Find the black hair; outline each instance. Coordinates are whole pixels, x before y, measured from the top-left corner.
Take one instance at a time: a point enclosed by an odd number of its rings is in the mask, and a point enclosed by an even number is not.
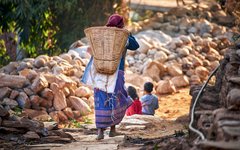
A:
[[[136,90],[133,86],[129,86],[127,89],[127,92],[130,97],[134,100],[139,98],[139,97]]]
[[[151,93],[153,90],[153,84],[150,82],[146,82],[144,85],[144,91],[149,92],[147,93]]]

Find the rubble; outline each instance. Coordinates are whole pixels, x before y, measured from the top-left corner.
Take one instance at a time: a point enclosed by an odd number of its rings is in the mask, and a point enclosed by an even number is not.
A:
[[[135,36],[140,45],[139,51],[129,51],[126,59],[128,63],[128,70],[134,74],[150,77],[155,83],[155,85],[162,80],[171,80],[179,76],[184,76],[184,80],[191,86],[192,85],[201,84],[207,77],[219,64],[219,62],[223,57],[227,47],[231,46],[231,38],[235,29],[224,26],[226,22],[220,22],[222,21],[216,18],[222,18],[228,19],[230,16],[223,12],[218,4],[213,4],[210,8],[204,4],[197,5],[193,4],[180,8],[175,8],[168,12],[162,13],[159,12],[155,17],[138,24],[138,28],[130,27],[131,32],[137,32]],[[138,87],[140,86],[136,83],[130,83]],[[173,93],[170,90],[167,94]],[[226,21],[231,24],[231,21],[225,20]],[[126,76],[126,79],[131,77]],[[182,86],[178,86],[177,88]]]

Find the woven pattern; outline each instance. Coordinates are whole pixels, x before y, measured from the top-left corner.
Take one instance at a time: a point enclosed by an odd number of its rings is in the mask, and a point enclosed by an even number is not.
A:
[[[84,30],[85,34],[89,41],[92,50],[94,62],[95,67],[98,72],[104,74],[112,74],[116,71],[120,61],[122,54],[125,49],[125,46],[128,38],[129,32],[126,30],[113,27],[91,27]]]

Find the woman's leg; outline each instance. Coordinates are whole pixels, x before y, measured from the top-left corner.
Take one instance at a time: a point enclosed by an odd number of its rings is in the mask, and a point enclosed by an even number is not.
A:
[[[104,129],[102,128],[98,128],[97,133],[98,134],[96,138],[96,140],[99,140],[104,139]]]
[[[111,126],[109,134],[109,137],[113,137],[116,136],[116,129],[114,124],[113,126]]]

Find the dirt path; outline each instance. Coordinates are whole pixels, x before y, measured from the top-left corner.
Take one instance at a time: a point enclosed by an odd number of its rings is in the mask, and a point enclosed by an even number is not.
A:
[[[68,129],[69,132],[77,141],[70,144],[60,145],[51,149],[53,150],[86,150],[84,149],[93,150],[97,149],[100,150],[129,149],[134,150],[139,149],[143,146],[146,141],[157,139],[173,135],[176,131],[185,130],[186,128],[188,115],[191,97],[188,93],[189,93],[189,88],[179,89],[179,92],[171,95],[162,95],[158,97],[160,98],[159,103],[160,107],[157,111],[155,116],[136,115],[124,118],[120,125],[116,126],[118,131],[121,135],[112,138],[108,137],[109,129],[106,130],[104,134],[105,135],[105,139],[98,141],[95,140],[96,134],[96,129],[94,124],[85,125],[83,129]],[[94,123],[94,116],[93,114],[89,116]],[[178,118],[185,118],[180,121],[178,121]]]

